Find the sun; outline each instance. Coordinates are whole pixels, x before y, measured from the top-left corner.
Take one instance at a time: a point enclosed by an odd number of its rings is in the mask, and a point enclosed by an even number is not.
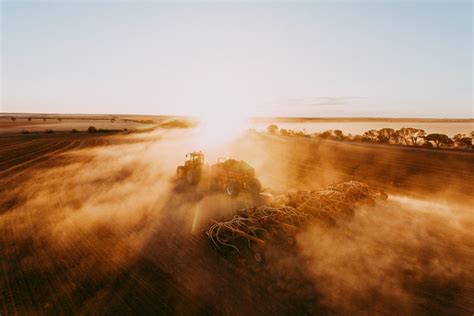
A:
[[[198,140],[200,146],[205,147],[222,145],[231,141],[243,133],[248,127],[248,119],[245,114],[239,111],[239,109],[234,107],[230,108],[223,108],[215,107],[204,112],[199,115]]]

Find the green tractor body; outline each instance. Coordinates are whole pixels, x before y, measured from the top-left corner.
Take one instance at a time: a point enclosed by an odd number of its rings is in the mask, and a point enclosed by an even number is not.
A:
[[[204,166],[204,155],[200,152],[194,152],[186,155],[187,159],[185,162],[184,166],[177,166],[177,179],[186,179],[189,185],[194,185],[198,184],[201,178],[203,166]]]

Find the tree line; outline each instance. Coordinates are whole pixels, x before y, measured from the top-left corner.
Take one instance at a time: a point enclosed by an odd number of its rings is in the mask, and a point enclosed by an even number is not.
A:
[[[275,135],[327,139],[331,140],[389,144],[411,146],[435,148],[446,148],[473,149],[474,130],[467,134],[457,134],[452,137],[438,133],[434,133],[428,134],[422,129],[406,127],[397,130],[390,128],[383,128],[378,130],[372,129],[365,132],[361,135],[344,134],[341,130],[328,130],[323,132],[308,134],[305,130],[301,131],[295,131],[278,127],[277,125],[272,124],[267,127],[267,133]]]

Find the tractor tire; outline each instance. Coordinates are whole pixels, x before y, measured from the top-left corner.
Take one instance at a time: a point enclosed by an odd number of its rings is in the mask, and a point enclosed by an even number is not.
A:
[[[200,172],[197,170],[189,170],[186,175],[186,179],[189,185],[195,185],[199,182],[200,178]]]
[[[231,182],[224,185],[224,193],[227,195],[231,197],[234,197],[238,195],[240,191],[240,186],[238,183],[234,182]]]
[[[254,178],[249,181],[247,187],[248,185],[248,191],[251,193],[256,195],[260,193],[262,189],[262,188],[261,184],[259,180],[255,178]]]
[[[176,174],[178,179],[182,179],[185,175],[185,168],[183,166],[179,166],[178,165]]]

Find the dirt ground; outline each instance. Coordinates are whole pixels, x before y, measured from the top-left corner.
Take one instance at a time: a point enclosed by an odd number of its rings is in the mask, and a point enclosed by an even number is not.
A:
[[[51,130],[55,132],[70,132],[74,129],[80,132],[87,132],[88,127],[93,126],[98,129],[119,130],[140,130],[153,128],[160,123],[172,119],[172,117],[164,116],[150,116],[128,115],[77,115],[71,114],[67,115],[51,114],[10,114],[0,113],[0,133],[18,133],[22,132],[37,133],[43,133],[47,130]]]
[[[248,161],[255,169],[264,186],[279,192],[295,189],[316,189],[328,184],[354,179],[384,188],[389,195],[389,199],[374,206],[358,206],[353,219],[329,229],[315,223],[298,233],[295,247],[269,246],[266,263],[258,264],[246,256],[224,259],[212,250],[203,232],[210,218],[230,217],[236,209],[254,203],[244,194],[235,199],[178,188],[174,179],[176,167],[196,143],[187,131],[156,131],[149,133],[122,135],[60,134],[0,135],[0,314],[61,313],[128,314],[132,313],[253,315],[258,314],[428,314],[465,315],[474,313],[474,274],[471,269],[474,256],[473,210],[474,156],[472,152],[449,151],[266,136],[251,132],[218,149],[227,155]]]

